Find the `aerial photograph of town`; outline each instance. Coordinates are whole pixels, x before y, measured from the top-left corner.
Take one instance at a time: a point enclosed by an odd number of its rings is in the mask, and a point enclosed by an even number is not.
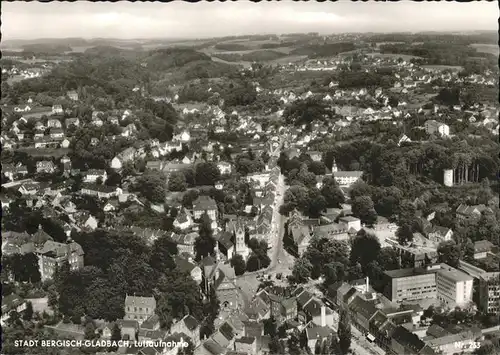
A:
[[[1,209],[2,355],[500,355],[499,59],[498,2],[335,2],[84,2],[2,2],[1,80]]]

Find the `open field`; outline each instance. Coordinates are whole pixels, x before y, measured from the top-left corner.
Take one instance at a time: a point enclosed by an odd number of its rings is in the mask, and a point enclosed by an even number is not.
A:
[[[482,44],[478,43],[476,44],[471,44],[470,46],[476,49],[477,52],[495,54],[493,55],[497,55],[499,54],[499,50],[498,45],[494,44]]]
[[[401,54],[396,54],[388,53],[384,54],[376,52],[371,52],[373,53],[368,53],[366,54],[367,56],[385,58],[390,58],[395,59],[402,58],[403,60],[407,60],[419,58],[421,57],[416,56]]]
[[[456,71],[459,71],[463,69],[461,66],[456,66],[438,65],[424,65],[423,68],[434,69],[444,70],[448,69]]]
[[[53,157],[58,158],[62,157],[70,152],[70,148],[34,148],[32,147],[24,148],[23,147],[16,150],[26,153],[34,157]]]

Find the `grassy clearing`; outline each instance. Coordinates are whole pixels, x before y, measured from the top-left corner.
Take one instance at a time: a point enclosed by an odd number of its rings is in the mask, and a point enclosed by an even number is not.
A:
[[[59,158],[63,156],[68,154],[71,150],[68,148],[38,148],[28,147],[26,148],[19,148],[18,151],[26,153],[32,156],[33,157],[52,157]]]
[[[499,54],[499,50],[498,45],[494,44],[482,44],[478,43],[476,44],[471,44],[470,46],[476,49],[477,52],[495,54],[493,55],[497,55]]]
[[[459,71],[463,69],[461,66],[457,66],[439,65],[425,65],[422,67],[426,68],[431,69],[445,70],[448,69],[456,71]]]
[[[392,54],[388,53],[384,54],[376,52],[372,52],[374,53],[368,53],[366,54],[367,56],[384,58],[395,59],[402,58],[403,60],[407,60],[419,58],[421,57],[416,56],[401,54]]]

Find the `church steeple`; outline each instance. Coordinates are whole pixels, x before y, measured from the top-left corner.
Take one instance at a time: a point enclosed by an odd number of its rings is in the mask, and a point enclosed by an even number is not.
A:
[[[335,159],[333,161],[332,167],[331,171],[332,169],[332,172],[337,172],[338,170]]]

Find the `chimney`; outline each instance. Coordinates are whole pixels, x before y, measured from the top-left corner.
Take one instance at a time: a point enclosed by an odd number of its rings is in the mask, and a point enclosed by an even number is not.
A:
[[[43,225],[39,224],[38,229],[41,230],[42,230],[42,226]]]
[[[369,292],[369,278],[367,275],[366,280],[366,291],[364,292]]]
[[[321,325],[322,327],[326,327],[326,308],[323,304],[321,307]]]

